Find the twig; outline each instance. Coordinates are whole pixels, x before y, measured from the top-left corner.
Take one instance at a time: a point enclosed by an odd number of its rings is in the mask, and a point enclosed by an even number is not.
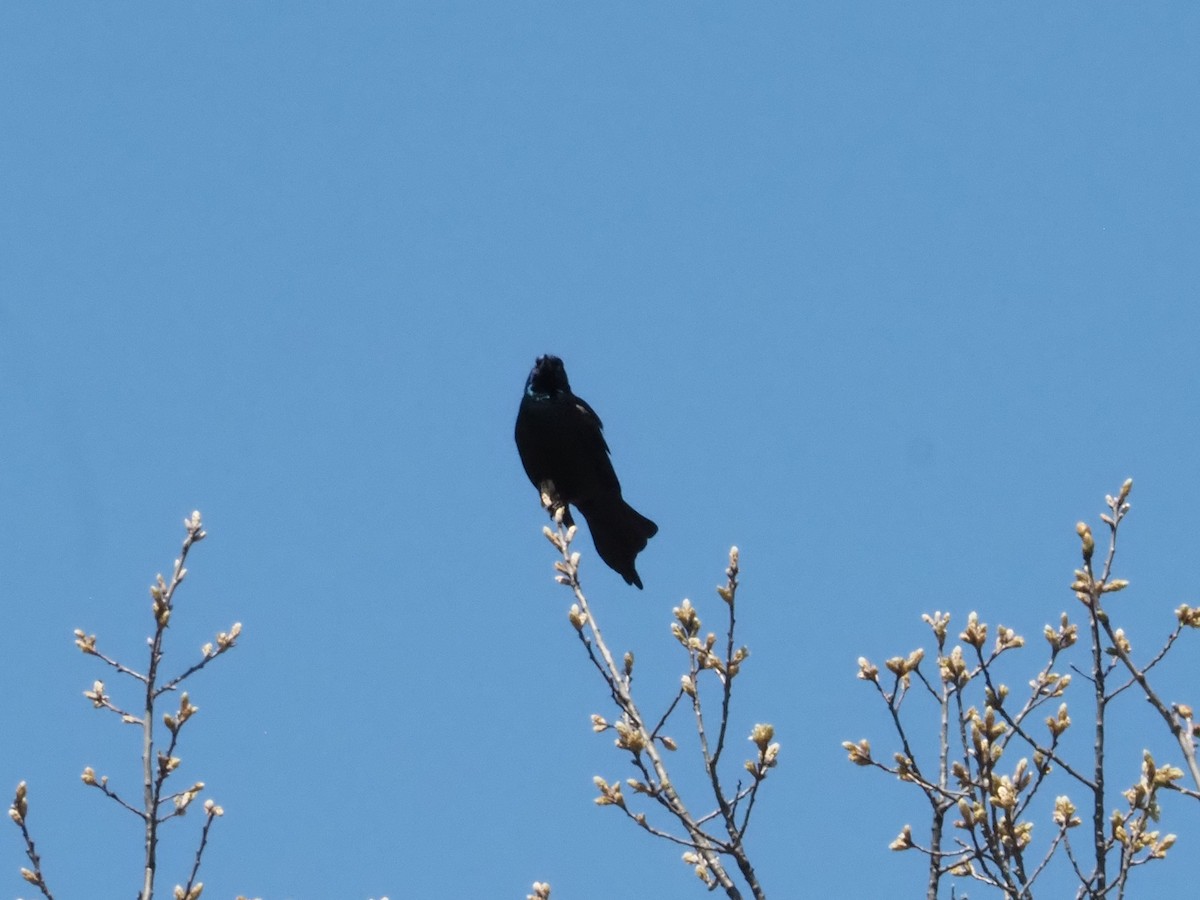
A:
[[[17,786],[13,803],[10,808],[9,815],[21,832],[25,848],[25,853],[30,863],[31,868],[22,868],[20,872],[25,881],[38,888],[45,900],[54,900],[53,895],[49,889],[41,869],[41,860],[27,826],[28,806],[26,782],[22,781]]]
[[[766,899],[742,846],[736,823],[732,823],[729,804],[710,769],[710,777],[717,789],[720,812],[732,837],[729,841],[718,840],[701,826],[713,816],[698,820],[692,815],[676,791],[656,742],[666,740],[658,735],[685,692],[695,699],[696,677],[701,669],[694,655],[689,688],[683,688],[651,731],[631,694],[632,656],[627,654],[623,668],[618,665],[609,649],[578,579],[579,554],[570,550],[576,528],[563,528],[560,506],[550,503],[558,529],[545,528],[543,532],[563,557],[555,565],[558,581],[571,589],[575,602],[569,617],[591,662],[603,678],[623,718],[614,725],[600,724],[596,730],[616,729],[619,746],[629,751],[646,781],[638,790],[651,796],[682,826],[688,837],[684,839],[652,826],[643,815],[628,810],[619,785],[611,786],[599,778],[595,780],[602,793],[597,803],[618,806],[648,833],[690,849],[710,889],[721,888],[731,900],[739,900],[743,896],[721,861],[722,853],[733,857],[755,898]],[[722,748],[728,717],[728,683],[731,672],[741,658],[730,642],[723,665],[726,690],[717,748]],[[702,743],[704,739],[702,717],[698,720]],[[704,747],[706,763],[714,759]]]
[[[201,865],[203,854],[206,848],[210,830],[216,818],[223,815],[223,809],[215,804],[211,800],[207,800],[205,806],[206,817],[188,881],[184,887],[184,898],[191,897],[193,891],[197,886],[196,881]]]

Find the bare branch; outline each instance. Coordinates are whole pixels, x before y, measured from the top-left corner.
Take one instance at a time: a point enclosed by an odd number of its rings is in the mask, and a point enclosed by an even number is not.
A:
[[[732,552],[726,585],[717,590],[729,607],[729,624],[723,654],[713,653],[715,636],[699,637],[699,620],[687,600],[676,611],[672,631],[689,654],[689,669],[673,699],[651,730],[632,693],[634,658],[628,653],[618,665],[606,642],[578,579],[579,554],[570,550],[576,529],[562,526],[561,507],[549,498],[557,529],[545,528],[544,533],[562,556],[555,564],[556,579],[571,590],[575,601],[568,616],[591,663],[603,680],[621,716],[613,724],[599,716],[592,716],[595,731],[616,731],[618,748],[627,751],[641,778],[628,781],[635,792],[648,796],[683,829],[686,838],[651,823],[645,814],[631,810],[619,784],[611,784],[597,776],[598,804],[615,806],[647,833],[688,849],[684,857],[710,889],[720,889],[733,900],[743,896],[721,858],[731,857],[754,898],[766,898],[747,855],[742,840],[758,788],[778,756],[778,744],[770,743],[770,733],[757,730],[752,737],[759,746],[758,758],[746,764],[754,782],[730,797],[723,790],[717,767],[724,750],[729,724],[733,681],[748,653],[734,644],[737,549]],[[685,694],[691,699],[704,764],[718,809],[702,817],[694,816],[681,798],[670,776],[659,744],[674,750],[674,742],[660,733]],[[700,695],[702,678],[709,671],[721,685],[721,716],[710,748]],[[703,827],[715,819],[721,820],[728,836],[720,839]],[[740,824],[735,817],[739,802],[746,801]]]

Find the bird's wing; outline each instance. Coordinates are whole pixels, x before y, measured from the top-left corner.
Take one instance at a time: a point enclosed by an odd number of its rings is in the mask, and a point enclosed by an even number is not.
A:
[[[573,396],[573,402],[581,417],[589,426],[589,431],[593,431],[596,442],[606,454],[611,453],[602,433],[603,424],[600,418],[587,402],[577,396]]]

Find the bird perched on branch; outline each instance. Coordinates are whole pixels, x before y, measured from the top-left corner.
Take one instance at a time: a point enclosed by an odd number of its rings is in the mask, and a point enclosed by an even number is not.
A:
[[[602,433],[602,421],[590,406],[572,393],[563,363],[557,356],[539,356],[527,379],[516,422],[515,437],[522,464],[533,485],[555,505],[562,505],[564,524],[573,524],[568,504],[575,506],[587,522],[598,554],[605,563],[624,578],[626,583],[644,587],[635,567],[636,556],[659,530],[656,524],[636,511],[622,498],[621,487],[609,457],[609,449]]]

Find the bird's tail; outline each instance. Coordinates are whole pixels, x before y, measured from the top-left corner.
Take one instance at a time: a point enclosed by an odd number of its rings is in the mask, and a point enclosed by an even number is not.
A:
[[[624,578],[627,584],[634,584],[640,589],[644,586],[635,568],[636,557],[646,546],[649,539],[657,533],[658,527],[653,521],[640,514],[619,496],[615,501],[600,501],[577,506],[587,521],[598,554],[605,563]]]

